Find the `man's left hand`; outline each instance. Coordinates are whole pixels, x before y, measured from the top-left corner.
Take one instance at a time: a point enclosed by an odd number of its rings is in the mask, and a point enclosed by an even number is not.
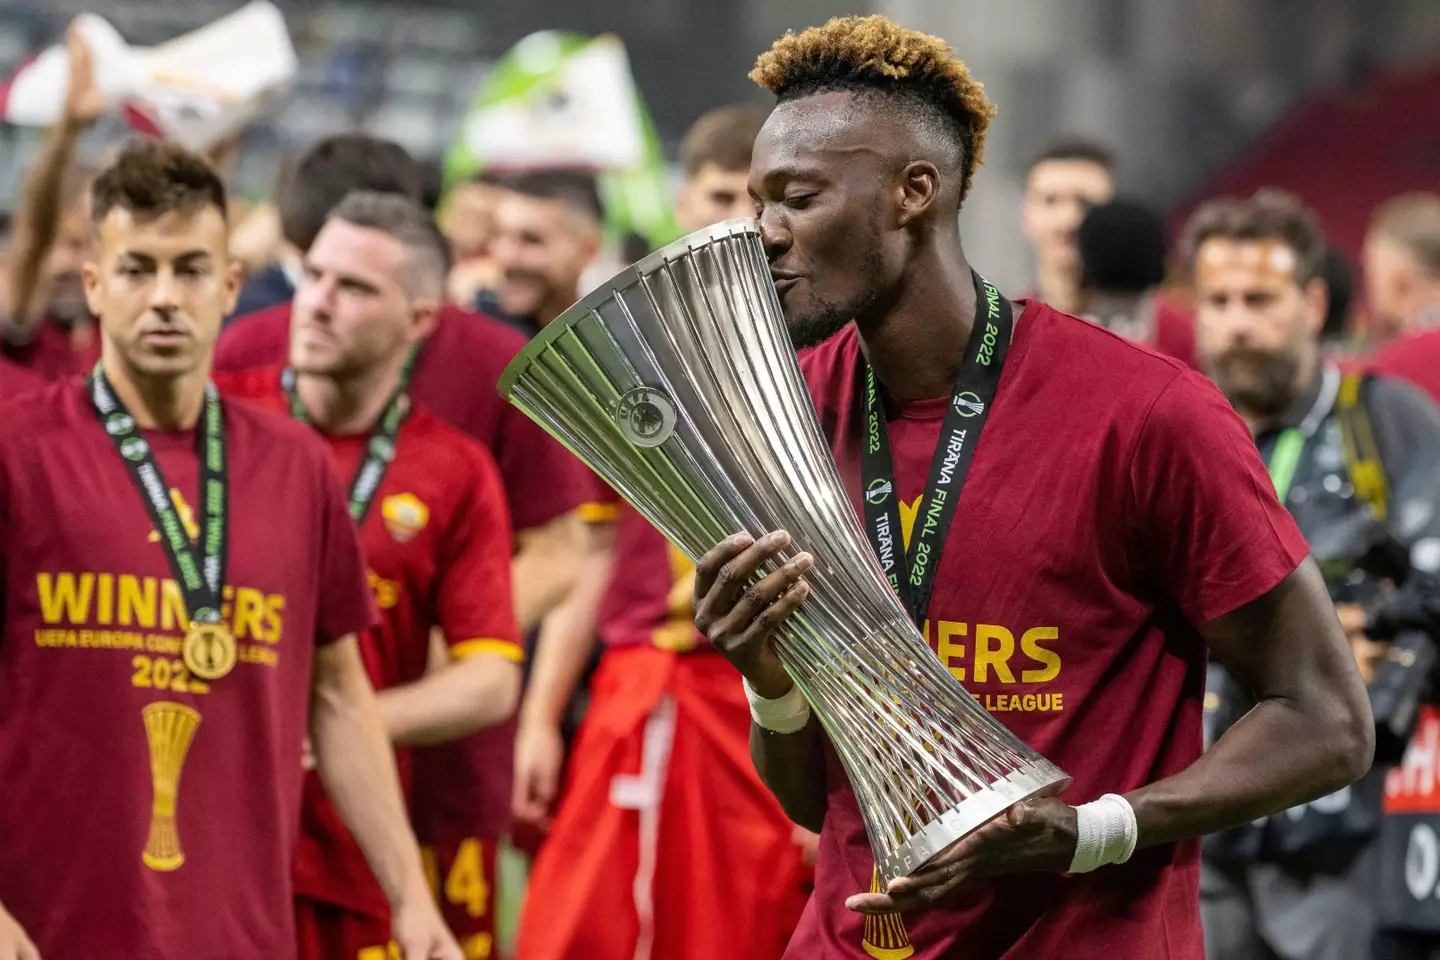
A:
[[[1020,802],[955,844],[919,873],[891,881],[885,893],[867,893],[851,896],[846,902],[846,908],[869,916],[928,908],[967,880],[997,875],[1039,871],[1062,872],[1068,869],[1076,850],[1076,816],[1074,808],[1051,796]]]
[[[464,954],[443,920],[427,890],[424,896],[408,899],[404,904],[393,909],[391,925],[393,942],[398,946],[403,960],[464,960]]]

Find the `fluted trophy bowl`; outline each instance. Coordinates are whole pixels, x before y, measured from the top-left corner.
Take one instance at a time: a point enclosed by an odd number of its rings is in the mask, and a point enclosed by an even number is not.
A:
[[[792,534],[791,545],[762,575],[804,550],[814,556],[808,601],[777,631],[775,650],[830,738],[856,794],[881,877],[888,880],[915,872],[955,842],[1020,800],[1069,783],[1069,778],[990,716],[941,663],[893,593],[846,495],[801,375],[754,221],[735,219],[698,231],[642,259],[580,301],[541,332],[502,374],[499,391],[582,459],[693,561],[741,529],[757,536],[779,528]]]

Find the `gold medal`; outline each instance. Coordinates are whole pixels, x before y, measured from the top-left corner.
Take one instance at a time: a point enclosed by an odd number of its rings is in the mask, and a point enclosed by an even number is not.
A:
[[[225,623],[193,623],[183,643],[183,659],[192,676],[205,681],[215,681],[227,675],[236,665],[238,654],[236,639]]]

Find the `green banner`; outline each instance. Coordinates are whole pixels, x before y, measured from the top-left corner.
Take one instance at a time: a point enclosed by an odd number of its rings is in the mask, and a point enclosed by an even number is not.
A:
[[[623,43],[611,34],[594,37],[559,31],[544,31],[525,38],[499,60],[479,88],[445,161],[446,189],[490,167],[509,169],[578,168],[595,170],[607,217],[607,231],[615,240],[632,231],[656,247],[678,237],[662,146],[644,99],[634,82]]]

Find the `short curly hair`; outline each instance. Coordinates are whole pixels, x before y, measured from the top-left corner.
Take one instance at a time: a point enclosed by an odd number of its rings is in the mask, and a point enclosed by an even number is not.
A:
[[[749,77],[783,102],[824,92],[847,91],[905,98],[945,129],[961,150],[961,200],[969,193],[976,167],[982,162],[987,128],[997,111],[976,79],[941,38],[902,27],[882,15],[837,18],[797,34],[788,32],[759,57]]]

